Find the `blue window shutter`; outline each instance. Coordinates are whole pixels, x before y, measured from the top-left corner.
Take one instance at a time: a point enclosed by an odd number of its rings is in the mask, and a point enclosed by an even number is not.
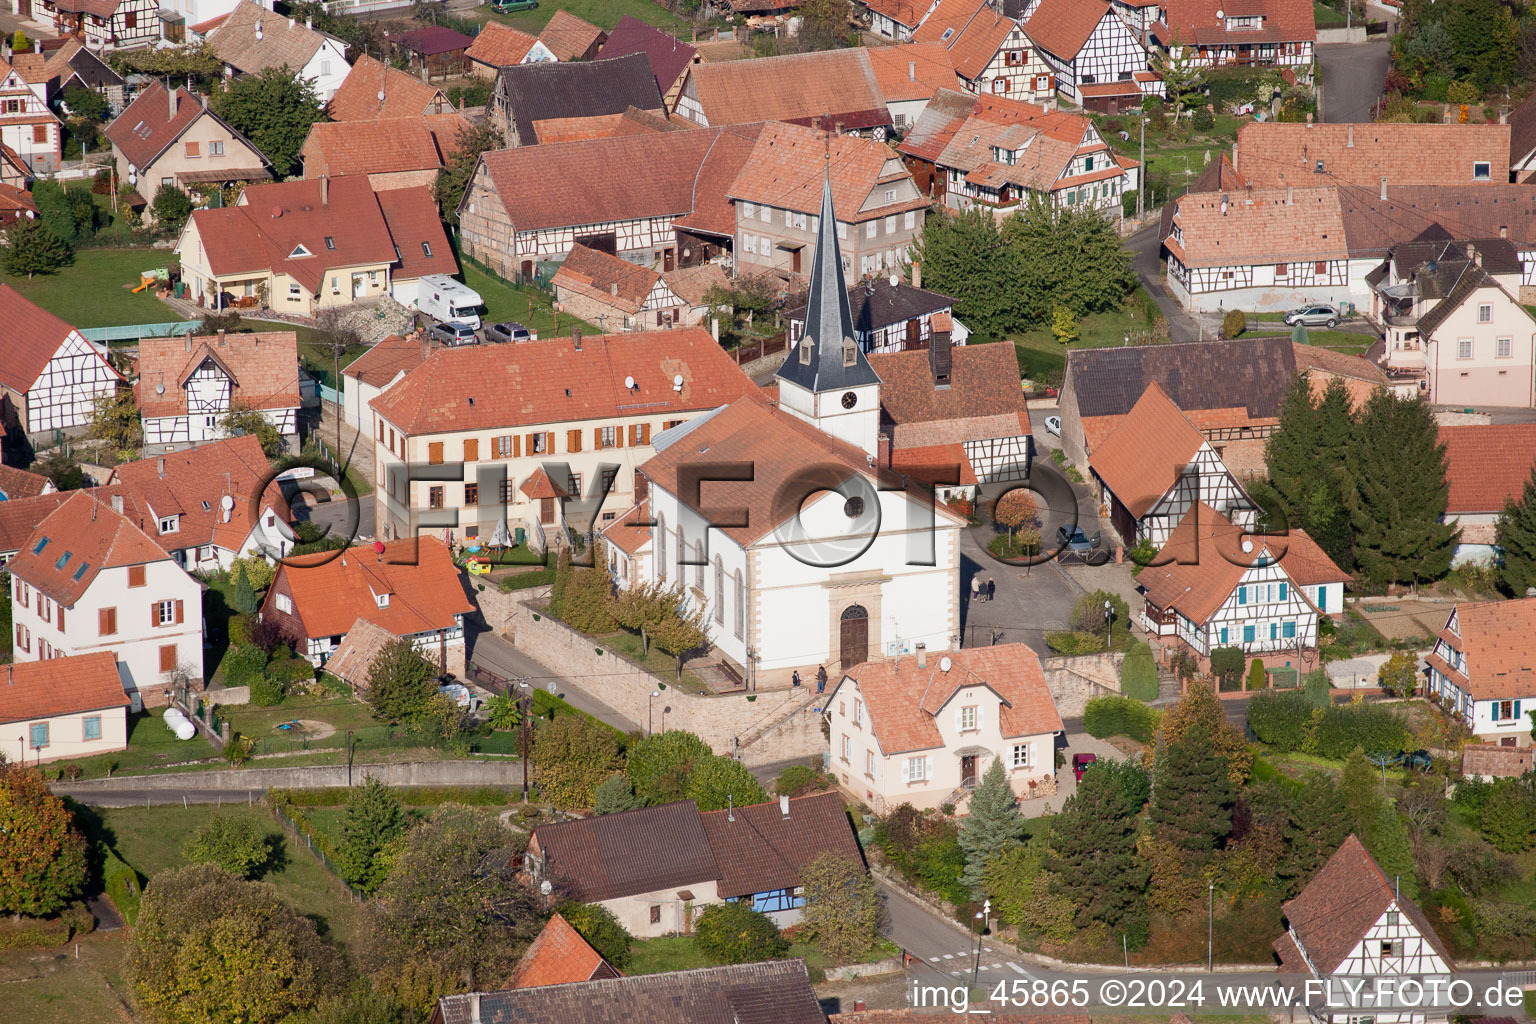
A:
[[[1317,590],[1317,606],[1320,612],[1327,612],[1327,603],[1326,598],[1327,590],[1326,586],[1319,586]]]
[[[1284,581],[1279,582],[1279,600],[1283,601],[1287,600],[1288,594],[1288,584]]]
[[[1513,707],[1513,717],[1517,720],[1521,718],[1521,701],[1515,700]]]
[[[1241,606],[1247,603],[1247,586],[1240,586],[1238,590],[1238,602]]]
[[[1243,628],[1243,639],[1244,643],[1250,643],[1254,642],[1255,636],[1255,627],[1252,625],[1245,625]]]
[[[1219,641],[1221,645],[1226,645],[1228,641],[1228,631],[1227,627],[1220,627],[1219,632]]]
[[[1296,634],[1296,624],[1293,620],[1289,620],[1284,623],[1283,630],[1283,636],[1286,638],[1294,638]]]
[[[1270,639],[1273,640],[1278,638],[1278,623],[1272,621],[1270,624]]]

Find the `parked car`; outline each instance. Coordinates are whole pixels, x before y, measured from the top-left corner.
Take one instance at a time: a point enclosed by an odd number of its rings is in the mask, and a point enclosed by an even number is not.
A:
[[[1081,554],[1089,552],[1096,546],[1097,534],[1091,542],[1078,525],[1063,525],[1058,529],[1057,538],[1058,544],[1065,550]]]
[[[1072,768],[1075,780],[1080,781],[1088,768],[1097,762],[1097,755],[1092,753],[1073,754],[1072,763]]]
[[[1046,416],[1044,422],[1044,426],[1047,432],[1054,436],[1060,437],[1061,433],[1061,418],[1057,415]]]
[[[453,347],[477,344],[478,340],[474,329],[466,324],[448,323],[436,323],[430,329],[429,334],[431,338],[444,345]]]
[[[1333,328],[1341,321],[1342,317],[1339,311],[1332,306],[1324,304],[1318,304],[1291,310],[1284,315],[1284,323],[1288,326],[1302,325],[1308,327],[1322,327]]]
[[[499,343],[515,343],[533,340],[532,334],[524,325],[514,322],[494,323],[485,328],[487,341]]]
[[[1411,752],[1405,752],[1402,756],[1403,766],[1409,769],[1426,772],[1430,771],[1433,765],[1433,756],[1426,750],[1421,749]]]

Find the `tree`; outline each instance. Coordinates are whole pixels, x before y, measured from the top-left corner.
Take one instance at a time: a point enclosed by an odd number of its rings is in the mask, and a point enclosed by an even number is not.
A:
[[[1126,696],[1146,702],[1156,700],[1160,691],[1159,681],[1155,659],[1149,645],[1139,641],[1127,650],[1121,669],[1121,692]]]
[[[378,718],[393,722],[412,723],[419,721],[426,712],[431,698],[437,693],[436,669],[416,649],[413,643],[405,638],[398,638],[385,645],[369,669],[367,689],[364,696]]]
[[[1499,780],[1494,787],[1479,813],[1479,826],[1484,836],[1495,849],[1505,853],[1523,853],[1536,845],[1536,803],[1516,780]]]
[[[245,568],[242,566],[236,571],[235,588],[231,601],[231,607],[238,613],[244,615],[253,615],[259,610],[259,605]]]
[[[216,814],[197,828],[183,846],[182,853],[188,862],[214,864],[238,878],[249,879],[259,877],[273,857],[276,837],[270,835],[250,815]]]
[[[342,823],[342,836],[335,859],[341,875],[349,884],[365,894],[373,894],[388,875],[391,858],[386,852],[407,829],[408,820],[396,795],[376,778],[371,776],[349,794],[346,811]]]
[[[0,760],[0,833],[6,840],[0,843],[0,912],[38,916],[58,912],[78,895],[87,878],[86,844],[62,800],[50,792],[39,770]]]
[[[72,117],[96,124],[104,123],[108,118],[110,112],[108,103],[103,93],[75,81],[63,91],[63,103]]]
[[[458,224],[458,208],[481,156],[484,152],[503,148],[505,144],[501,133],[488,126],[483,127],[466,125],[458,130],[455,139],[455,146],[434,183],[434,194],[445,220],[450,224]]]
[[[1077,921],[1082,926],[1098,923],[1144,934],[1146,909],[1142,901],[1149,873],[1136,855],[1137,812],[1113,777],[1091,770],[1084,775],[1075,794],[1067,799],[1060,813],[1050,820],[1050,854],[1044,866],[1055,876],[1056,891],[1078,908]]]
[[[802,927],[811,933],[818,948],[833,961],[851,961],[868,951],[877,942],[881,903],[877,888],[861,863],[831,850],[819,855],[800,871],[800,880],[805,898]]]
[[[808,0],[797,12],[801,20],[799,36],[802,43],[814,49],[830,49],[844,44],[850,34],[850,23],[853,12],[850,0]]]
[[[164,183],[157,189],[151,206],[156,222],[172,233],[178,232],[190,215],[193,208],[191,200],[187,193],[173,183]]]
[[[1263,690],[1267,688],[1267,677],[1263,661],[1259,658],[1255,658],[1250,662],[1246,689],[1250,691]]]
[[[1128,251],[1123,248],[1112,220],[1087,204],[1056,208],[1033,192],[1028,203],[1014,216],[1006,219],[1000,231],[1012,254],[1009,274],[1013,279],[1009,294],[1025,324],[1062,304],[1078,317],[1121,308],[1137,282]]]
[[[32,187],[33,200],[38,209],[38,217],[59,239],[71,245],[94,233],[96,210],[95,204],[89,192],[82,190],[69,190],[55,181],[39,180]]]
[[[623,765],[617,735],[611,728],[585,716],[565,715],[544,724],[539,728],[533,744],[533,777],[542,798],[561,808],[592,808],[597,786]]]
[[[73,262],[74,254],[70,246],[40,220],[23,218],[15,222],[7,229],[4,246],[0,253],[0,266],[7,274],[31,278],[36,274],[51,274]]]
[[[700,811],[720,810],[732,806],[738,807],[767,802],[770,797],[749,770],[732,758],[713,755],[697,764],[687,783],[686,797],[694,801]]]
[[[1059,884],[1055,876],[1044,868],[1047,853],[1042,842],[1033,839],[1029,843],[1014,844],[989,862],[986,886],[991,896],[994,912],[1025,935],[1036,935],[1057,943],[1068,942],[1075,932],[1076,907],[1071,900],[1057,891]]]
[[[563,618],[565,614],[565,598],[571,587],[574,577],[574,569],[571,548],[568,544],[562,547],[557,558],[555,578],[552,585],[548,609],[552,616]]]
[[[670,614],[650,626],[651,638],[659,649],[677,658],[677,678],[681,679],[683,666],[686,655],[705,646],[708,639],[708,610],[704,601],[698,601],[689,608],[674,607]]]
[[[63,491],[78,489],[85,485],[85,475],[77,457],[62,446],[51,450],[32,466],[32,471],[45,476],[52,482],[56,490]]]
[[[270,884],[244,881],[215,865],[202,863],[160,873],[147,885],[127,953],[127,969],[139,1008],[158,1024],[209,1024],[220,1021],[276,1022],[296,1011],[307,1009],[346,979],[346,961],[318,935],[314,923],[287,904]]]
[[[1346,502],[1356,537],[1355,547],[1361,573],[1374,583],[1417,583],[1446,575],[1461,531],[1443,521],[1449,504],[1445,451],[1431,407],[1420,397],[1407,402],[1386,389],[1379,389],[1366,401],[1345,460],[1350,486]]]
[[[614,596],[610,610],[616,622],[624,628],[639,633],[642,640],[642,653],[648,653],[649,631],[655,624],[668,615],[679,599],[678,592],[658,580],[636,584],[619,592]]]
[[[1495,543],[1502,553],[1502,560],[1499,567],[1499,580],[1516,598],[1525,596],[1529,588],[1536,587],[1536,467],[1532,472],[1525,482],[1519,500],[1507,499],[1503,510],[1497,522]]]
[[[220,421],[220,428],[226,436],[235,437],[251,434],[257,438],[265,456],[269,459],[275,459],[283,453],[286,446],[282,435],[274,423],[260,410],[236,405],[225,412]]]
[[[744,963],[775,959],[783,956],[789,946],[769,917],[752,908],[749,902],[709,904],[700,914],[695,925],[696,942],[701,952],[717,963],[724,964]]]
[[[697,764],[713,756],[710,747],[695,734],[682,730],[670,730],[643,738],[628,750],[627,773],[637,795],[649,803],[661,803],[683,799],[688,780]]]
[[[1351,820],[1331,777],[1321,772],[1311,772],[1297,785],[1277,781],[1254,784],[1246,793],[1245,802],[1251,807],[1255,822],[1274,829],[1281,836],[1283,855],[1275,869],[1280,896],[1289,897],[1299,891],[1334,853],[1351,831]]]
[[[490,810],[446,803],[405,836],[391,871],[366,909],[369,960],[376,968],[397,969],[407,963],[427,976],[419,984],[435,979],[445,989],[488,987],[507,977],[521,950],[542,925],[535,895],[518,881],[519,849],[514,836]]]
[[[1378,669],[1378,685],[1394,696],[1404,698],[1412,696],[1417,686],[1416,658],[1405,652],[1396,652]]]
[[[632,935],[605,906],[574,902],[562,903],[556,912],[611,965],[616,969],[623,972],[630,964]]]
[[[19,28],[15,30],[12,39],[12,48],[14,53],[24,54],[30,52],[31,48],[31,44],[22,29]]]
[[[1074,630],[1092,634],[1108,641],[1116,631],[1116,625],[1121,636],[1129,636],[1130,621],[1128,604],[1119,594],[1101,589],[1079,596],[1074,605],[1070,624]],[[1106,614],[1106,603],[1109,607]]]
[[[1228,774],[1228,764],[1214,744],[1206,724],[1197,721],[1179,735],[1160,744],[1154,763],[1152,798],[1149,815],[1158,839],[1170,843],[1180,851],[1186,874],[1203,866],[1231,831],[1235,788]]]
[[[1081,329],[1078,317],[1071,308],[1063,304],[1055,306],[1051,315],[1050,328],[1052,333],[1061,344],[1067,345],[1079,339],[1081,333]]]
[[[612,633],[618,626],[611,612],[613,586],[612,579],[605,567],[577,568],[572,575],[563,596],[561,615],[567,623],[577,630],[591,634]],[[606,565],[606,561],[599,555],[598,565]]]
[[[107,442],[114,451],[136,454],[142,443],[142,419],[131,389],[126,387],[98,395],[94,401],[93,412],[87,426],[87,437]]]
[[[324,106],[316,92],[313,82],[285,66],[265,68],[253,75],[241,75],[212,95],[211,106],[215,113],[254,144],[272,163],[274,174],[280,178],[296,173],[301,167],[300,151],[315,122],[325,120]]]
[[[1389,802],[1383,802],[1378,809],[1374,820],[1361,839],[1383,873],[1401,887],[1401,892],[1411,900],[1419,897],[1419,885],[1415,870],[1414,848],[1405,822]]]
[[[1201,69],[1193,54],[1193,46],[1175,39],[1171,45],[1154,57],[1152,62],[1153,70],[1163,79],[1166,97],[1173,103],[1176,131],[1183,135],[1183,112],[1186,99],[1201,86]]]
[[[1021,528],[1034,525],[1039,513],[1039,507],[1031,491],[1023,487],[1016,487],[1006,492],[995,502],[993,517],[995,521],[1007,528],[1011,547],[1015,531]]]
[[[616,773],[598,785],[594,791],[593,810],[595,816],[638,809],[646,806],[645,800],[636,794],[628,777],[621,773]]]
[[[1158,744],[1162,746],[1176,742],[1186,732],[1197,726],[1203,727],[1209,742],[1227,765],[1227,775],[1234,788],[1242,786],[1252,770],[1253,755],[1241,730],[1226,719],[1222,703],[1210,686],[1197,682],[1190,684],[1178,702],[1164,713],[1159,723]]]
[[[494,731],[508,731],[517,727],[522,722],[522,709],[519,701],[509,695],[494,695],[486,702],[487,722]]]
[[[996,219],[979,205],[963,212],[943,211],[927,216],[913,248],[912,261],[921,264],[928,287],[955,298],[955,311],[975,333],[1000,339],[1023,324],[1025,316],[1020,304],[1012,301],[1010,274],[1012,260]]]
[[[958,839],[965,856],[965,867],[962,879],[979,900],[986,896],[984,886],[988,862],[1021,837],[1025,828],[1001,758],[994,757],[971,795],[967,817],[962,821]]]

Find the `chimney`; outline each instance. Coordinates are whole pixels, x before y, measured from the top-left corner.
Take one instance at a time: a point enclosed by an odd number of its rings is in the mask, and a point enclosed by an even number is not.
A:
[[[1349,123],[1347,126],[1347,148],[1354,148],[1353,127],[1353,123]]]
[[[1386,176],[1381,176],[1379,186],[1379,199],[1384,202],[1387,198],[1387,184],[1388,180]]]
[[[165,475],[165,467],[166,461],[163,456],[157,459],[157,468],[158,476],[163,479]]]
[[[178,99],[177,90],[167,86],[168,102],[168,118],[173,120],[177,114]]]
[[[911,269],[911,283],[913,288],[918,289],[922,288],[922,273],[920,263],[914,262]]]
[[[187,352],[190,353],[192,349],[192,334],[189,332],[185,337],[184,345]]]
[[[319,177],[319,187],[320,201],[322,206],[328,205],[329,191],[328,175],[322,173]]]
[[[482,1024],[480,1000],[481,1001],[480,993],[477,991],[469,994],[470,1006],[470,1024]]]
[[[573,340],[574,350],[578,352],[582,350],[582,337],[581,328],[573,328],[572,336]]]
[[[252,334],[252,338],[253,348],[259,349],[260,341],[260,333],[258,332]]]
[[[835,121],[834,124],[834,133],[841,135],[843,131],[843,121]]]
[[[612,297],[617,297],[618,293],[618,285],[616,281],[610,285],[610,292]]]
[[[949,385],[952,368],[952,343],[951,332],[947,330],[931,330],[929,349],[930,370],[935,388]]]
[[[711,318],[710,325],[711,334],[714,340],[718,343],[719,339],[719,317],[717,316]]]
[[[782,794],[779,798],[779,805],[782,817],[786,819],[790,817],[790,810],[789,797]]]
[[[1478,262],[1478,253],[1475,244],[1469,241],[1466,246],[1466,252],[1467,258],[1475,263]]]
[[[114,513],[123,514],[124,506],[122,494],[113,494],[111,498],[111,503]]]
[[[927,667],[926,648],[926,643],[916,643],[915,650],[916,667],[922,669]]]
[[[909,80],[915,81],[915,72],[916,66],[915,61],[909,61]]]
[[[306,29],[313,31],[313,21],[312,17],[306,17]]]
[[[1508,112],[1505,110],[1501,110],[1498,119],[1498,123],[1502,125],[1507,123]]]
[[[13,664],[8,663],[6,667],[7,671],[7,682],[8,686],[13,685]]]
[[[226,346],[226,331],[224,328],[220,328],[217,333],[217,345],[221,348]]]
[[[1499,237],[1502,239],[1508,239],[1508,225],[1501,225],[1499,229]]]

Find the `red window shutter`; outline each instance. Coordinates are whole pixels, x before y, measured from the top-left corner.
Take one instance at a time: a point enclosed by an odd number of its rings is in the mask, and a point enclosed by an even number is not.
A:
[[[157,601],[150,604],[151,626],[155,627],[160,625],[159,616],[159,605]]]
[[[184,620],[184,602],[180,599],[175,600],[175,624],[182,624]]]
[[[521,443],[521,437],[517,435],[514,435],[511,440],[513,457],[520,457],[522,452]]]
[[[65,630],[65,607],[61,604],[57,606],[57,627],[61,632]]]
[[[527,451],[531,457],[536,451],[535,437],[538,435],[530,434],[527,437],[526,443]]]
[[[650,444],[650,424],[640,424],[641,436],[641,444]]]

